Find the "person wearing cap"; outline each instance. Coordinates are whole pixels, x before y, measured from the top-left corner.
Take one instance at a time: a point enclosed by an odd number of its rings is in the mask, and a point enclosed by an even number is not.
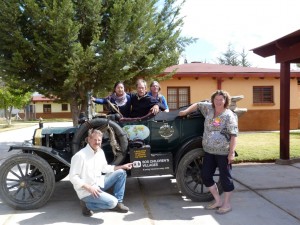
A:
[[[150,88],[150,92],[148,92],[148,96],[149,95],[158,100],[165,108],[164,112],[169,112],[169,108],[165,97],[161,94],[159,93],[161,89],[160,85],[157,81],[153,81],[152,83],[151,81]]]

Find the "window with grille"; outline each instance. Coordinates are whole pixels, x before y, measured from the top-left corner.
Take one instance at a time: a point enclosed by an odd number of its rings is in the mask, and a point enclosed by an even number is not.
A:
[[[168,105],[170,110],[174,110],[179,108],[190,104],[190,88],[188,87],[168,87],[167,90],[167,99]]]
[[[43,112],[46,113],[51,113],[51,104],[44,104],[43,107]]]
[[[253,103],[274,103],[274,90],[273,86],[254,86],[253,89]]]
[[[64,111],[68,111],[68,104],[62,104],[61,107],[62,107],[61,110]]]

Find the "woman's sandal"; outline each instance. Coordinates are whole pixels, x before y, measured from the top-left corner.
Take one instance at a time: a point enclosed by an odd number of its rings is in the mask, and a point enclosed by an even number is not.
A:
[[[215,205],[215,203],[212,203],[206,206],[205,207],[206,210],[213,210],[218,209],[222,206]]]
[[[233,210],[232,209],[231,207],[229,208],[220,208],[215,212],[218,214],[222,215],[227,213]]]

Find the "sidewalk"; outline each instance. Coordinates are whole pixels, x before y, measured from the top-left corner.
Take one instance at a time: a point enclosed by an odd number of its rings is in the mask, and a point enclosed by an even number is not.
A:
[[[90,218],[82,216],[78,200],[70,182],[66,179],[56,184],[56,189],[54,194],[48,203],[43,207],[37,210],[19,211],[10,208],[0,201],[0,225],[13,225],[17,224],[26,225],[39,224],[37,225],[56,224],[94,224],[121,225],[125,224],[138,225],[180,225],[184,224],[195,225],[278,225],[286,224],[291,225],[300,225],[300,163],[291,165],[280,165],[272,164],[244,164],[234,165],[233,170],[236,188],[232,198],[233,211],[224,215],[217,215],[214,211],[206,210],[203,207],[208,203],[198,202],[192,202],[186,199],[178,192],[175,179],[170,177],[128,178],[127,183],[125,202],[130,208],[130,212],[126,214],[122,214],[109,211],[103,211],[96,213]]]

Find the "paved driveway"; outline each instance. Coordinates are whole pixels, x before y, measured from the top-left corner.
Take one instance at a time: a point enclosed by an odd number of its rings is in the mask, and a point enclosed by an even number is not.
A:
[[[33,137],[34,131],[37,127],[38,129],[38,124],[31,124],[33,125],[29,127],[12,130],[6,131],[4,132],[0,132],[0,162],[5,158],[10,155],[15,153],[15,151],[9,152],[8,153],[9,147],[9,146],[14,145],[20,145],[26,140],[31,140]],[[44,124],[44,128],[51,127],[58,127],[63,126],[61,127],[68,126],[72,126],[72,122],[60,122],[58,123],[46,123]]]

